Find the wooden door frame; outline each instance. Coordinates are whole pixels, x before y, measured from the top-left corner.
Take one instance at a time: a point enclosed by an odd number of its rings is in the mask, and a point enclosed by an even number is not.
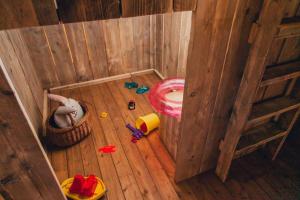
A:
[[[14,199],[24,191],[27,191],[26,196],[27,198],[52,199],[62,200],[66,199],[61,189],[58,181],[52,168],[45,152],[38,138],[38,136],[31,122],[8,74],[1,59],[0,60],[0,131],[0,152],[1,150],[0,159],[0,177],[1,181],[0,186],[0,194],[6,199]]]

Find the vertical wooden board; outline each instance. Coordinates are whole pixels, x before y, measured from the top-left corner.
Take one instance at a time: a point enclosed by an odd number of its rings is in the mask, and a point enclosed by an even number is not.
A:
[[[167,73],[169,77],[176,77],[177,75],[177,71],[179,54],[180,48],[179,50],[180,44],[180,32],[182,28],[181,26],[182,16],[182,12],[172,13],[171,32],[170,38],[171,42],[170,51],[170,55],[168,65],[168,73]]]
[[[55,66],[55,70],[61,84],[66,84],[75,83],[76,81],[76,75],[71,55],[63,25],[54,25],[52,26],[48,26],[44,27],[44,28],[46,35],[51,51],[52,55],[54,59]]]
[[[155,69],[156,69],[156,58],[157,42],[157,36],[156,32],[158,31],[156,22],[157,18],[157,15],[151,15],[150,18],[150,50],[150,68]]]
[[[100,0],[101,2],[102,11],[101,11],[103,14],[103,19],[106,19],[117,18],[121,16],[120,9],[120,1],[118,0]]]
[[[87,46],[88,54],[90,62],[91,69],[95,79],[100,78],[107,77],[108,75],[108,68],[106,51],[106,47],[103,30],[103,26],[102,22],[98,21],[94,21],[90,22],[83,22],[85,34]]]
[[[177,75],[179,77],[185,77],[188,53],[190,39],[191,29],[191,20],[192,12],[184,12],[183,14],[182,12],[181,23],[180,36],[180,40],[178,56]]]
[[[232,28],[233,24],[240,1],[216,2],[198,1],[197,11],[193,16],[194,35],[193,42],[194,43],[189,54],[186,80],[185,95],[183,106],[182,122],[181,127],[180,140],[178,148],[176,164],[176,172],[175,179],[179,181],[195,175],[202,171],[204,167],[202,163],[207,153],[212,153],[206,151],[206,147],[212,139],[212,135],[208,134],[212,125],[217,118],[214,112],[215,106],[218,99],[218,92],[224,70],[224,63],[228,54],[228,45],[230,41]],[[188,131],[193,131],[189,134],[193,137],[185,137],[182,135]],[[214,148],[217,152],[218,144]]]
[[[289,0],[286,6],[284,16],[286,18],[288,18],[296,16],[297,12],[298,7],[299,9],[300,1],[298,0]]]
[[[132,18],[133,22],[133,30],[135,46],[137,61],[137,68],[138,70],[143,69],[144,58],[143,43],[143,39],[144,35],[143,30],[143,24],[142,26],[143,21],[143,17],[134,17],[136,18]]]
[[[273,65],[277,63],[278,63],[278,58],[280,57],[281,51],[285,43],[285,39],[274,39],[272,43],[272,45],[270,49],[267,57],[266,66]]]
[[[294,38],[287,38],[281,52],[279,59],[280,62],[286,62],[295,60],[300,58],[300,37],[296,37]]]
[[[76,73],[76,78],[77,82],[80,82],[94,79],[90,65],[87,49],[87,47],[82,23],[73,23],[71,24],[67,24],[64,26],[66,31],[67,38],[70,49],[71,54],[73,61]]]
[[[197,0],[173,0],[173,10],[176,11],[180,11],[195,10],[197,6]]]
[[[116,20],[110,20],[102,21],[103,25],[104,37],[105,35],[106,50],[108,62],[108,68],[109,76],[125,73],[127,71],[126,70],[123,65],[122,52],[120,48],[121,45],[120,36],[119,21],[115,19]]]
[[[39,25],[51,25],[58,24],[59,22],[59,21],[56,10],[55,4],[53,0],[32,0],[33,5],[37,18],[39,22]]]
[[[12,195],[18,195],[23,194],[24,196],[19,198],[27,197],[30,199],[54,199],[61,200],[65,199],[62,193],[49,163],[38,139],[34,134],[26,118],[17,101],[15,92],[7,82],[2,65],[0,75],[0,88],[1,92],[0,101],[1,108],[0,117],[2,126],[1,127],[1,138],[0,140],[2,153],[0,157],[1,161],[1,168],[0,172],[2,180],[10,181],[1,183],[1,187],[5,185],[9,186],[9,182],[13,183],[12,186],[13,191]],[[28,180],[23,183],[23,186],[18,185],[14,185],[14,181],[24,180],[24,178]],[[3,144],[3,139],[5,138],[7,144]],[[34,183],[33,186],[27,181]],[[13,151],[8,152],[9,148]],[[27,194],[21,193],[27,191]],[[4,153],[10,153],[8,154],[2,154]]]
[[[168,13],[163,15],[163,28],[164,32],[163,33],[163,61],[162,70],[161,72],[163,76],[168,77],[169,77],[169,72],[171,53],[171,48],[172,40],[171,42],[172,26],[172,14],[171,14]]]
[[[60,85],[60,83],[55,70],[55,66],[54,62],[43,28],[37,27],[33,28],[31,28],[21,29],[20,31],[22,35],[23,39],[26,44],[28,48],[29,54],[36,72],[38,74],[42,84],[43,88],[47,88],[54,87]]]
[[[34,97],[30,88],[28,84],[21,65],[18,60],[17,56],[6,32],[0,32],[0,56],[7,71],[18,93],[34,127],[37,133],[40,126],[41,128],[42,116],[40,111],[35,101]]]
[[[120,40],[120,48],[122,52],[123,67],[126,69],[126,72],[131,72],[136,71],[138,70],[137,61],[137,56],[134,42],[133,23],[132,18],[122,18],[119,20]]]
[[[26,80],[28,85],[29,86],[31,90],[31,94],[32,94],[35,100],[35,102],[39,109],[40,114],[42,114],[43,108],[43,88],[39,79],[38,75],[35,70],[26,45],[24,42],[19,30],[10,30],[12,31],[7,31],[7,33],[8,37],[11,42],[17,57],[18,61],[20,64]]]
[[[155,69],[162,73],[163,65],[164,43],[164,26],[163,15],[157,15],[156,20],[156,56],[155,54],[156,64]]]
[[[237,12],[232,24],[231,37],[228,42],[226,57],[224,60],[222,75],[218,78],[220,78],[215,101],[213,108],[213,115],[211,119],[213,122],[209,125],[207,138],[205,143],[204,154],[201,162],[201,166],[199,172],[204,172],[216,166],[219,153],[218,147],[220,140],[224,138],[225,133],[235,99],[242,77],[242,76],[249,52],[250,48],[248,41],[249,36],[252,24],[256,19],[261,7],[261,0],[251,0],[249,1],[243,1],[239,3],[236,12]]]
[[[143,68],[141,69],[149,69],[150,67],[150,16],[143,16],[142,19],[142,24],[139,26],[142,26],[143,32],[142,38],[143,42]]]
[[[0,1],[0,11],[1,15],[0,22],[0,30],[4,29],[8,29],[21,27],[30,26],[35,26],[39,25],[39,23],[31,0],[25,0],[21,1]]]
[[[101,0],[58,0],[58,8],[61,20],[66,23],[84,21],[88,21],[92,20],[103,19],[104,17],[104,10],[102,9]]]
[[[122,16],[125,17],[129,17],[145,15],[163,13],[170,12],[172,11],[173,1],[171,0],[122,0]]]

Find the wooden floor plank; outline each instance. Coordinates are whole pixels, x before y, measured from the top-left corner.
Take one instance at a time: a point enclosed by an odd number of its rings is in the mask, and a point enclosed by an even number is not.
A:
[[[179,199],[179,198],[170,181],[159,162],[149,143],[146,139],[140,139],[142,140],[138,141],[137,145],[142,154],[143,159],[147,166],[149,171],[151,171],[151,174],[154,181],[162,197],[162,199]],[[135,99],[137,103],[136,108],[134,111],[128,111],[127,107],[119,107],[120,111],[121,109],[124,117],[129,118],[126,116],[131,116],[131,125],[132,123],[133,125],[134,121],[133,119],[137,119],[137,117],[144,115],[144,114],[139,106],[140,104],[137,99],[138,95],[132,90],[128,90],[124,88],[124,81],[116,81],[120,91],[122,92],[125,100],[125,102],[129,102],[131,99]]]
[[[155,184],[146,165],[143,161],[142,155],[137,145],[131,143],[131,137],[130,133],[125,126],[127,122],[133,124],[134,120],[132,116],[128,114],[127,109],[127,102],[125,101],[123,96],[119,89],[114,82],[106,83],[111,93],[112,94],[106,96],[107,101],[110,102],[109,111],[114,116],[113,118],[114,126],[121,132],[127,135],[120,134],[120,138],[132,167],[134,172],[140,188],[145,199],[162,199]]]
[[[109,111],[107,104],[105,97],[111,94],[108,90],[106,93],[102,93],[97,85],[93,87],[89,87],[89,91],[93,97],[95,107],[98,113],[104,112],[108,112],[109,114],[107,118],[103,118],[99,119],[99,121],[106,139],[109,145],[115,145],[117,150],[112,156],[118,175],[124,195],[126,199],[142,199],[142,195],[134,175],[132,168],[131,168],[128,160],[123,148],[122,144],[119,139],[118,135],[127,133],[122,132],[114,127],[112,119],[116,116]],[[130,137],[127,138],[130,139]]]
[[[111,154],[104,154],[97,152],[97,158],[101,173],[103,181],[108,189],[106,196],[108,200],[118,199],[123,200],[125,199],[123,193],[119,180],[119,179]],[[95,102],[93,98],[92,94],[88,88],[80,88],[81,93],[83,101],[86,102],[91,114],[90,123],[93,131],[92,136],[93,136],[94,144],[95,151],[98,151],[99,148],[108,145],[101,126],[98,120],[99,119],[99,115],[95,107]]]
[[[173,160],[160,139],[160,129],[155,131],[135,144],[131,143],[131,135],[125,126],[127,122],[133,124],[138,116],[154,112],[150,104],[147,95],[137,95],[134,90],[124,89],[124,82],[133,80],[151,87],[161,80],[154,74],[150,74],[112,82],[69,90],[59,91],[58,93],[86,102],[91,113],[90,124],[92,128],[92,134],[80,143],[68,148],[59,149],[51,147],[51,162],[54,170],[60,182],[77,173],[94,174],[102,178],[108,189],[105,199],[114,200],[127,200],[146,199],[157,200],[161,199],[206,200],[223,200],[231,199],[242,200],[298,199],[300,192],[300,162],[298,158],[300,151],[297,145],[285,147],[275,162],[268,161],[258,152],[234,161],[231,176],[224,184],[216,178],[214,172],[208,172],[180,183],[174,183],[174,177],[175,169]],[[117,145],[117,152],[110,154],[103,154],[98,152],[98,148],[110,144]],[[130,112],[127,108],[128,101],[132,99],[136,101],[136,110]],[[102,111],[107,111],[110,116],[102,120],[99,116]],[[52,102],[51,109],[58,105]]]

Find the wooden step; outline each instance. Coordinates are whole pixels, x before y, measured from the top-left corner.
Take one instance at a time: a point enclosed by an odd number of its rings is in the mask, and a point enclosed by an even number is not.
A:
[[[287,132],[288,131],[282,129],[274,122],[271,122],[264,124],[247,131],[242,135],[237,146],[234,156],[234,159],[241,157],[252,152],[256,150],[265,144],[284,136]]]
[[[296,61],[291,63],[274,66],[267,68],[264,75],[261,83],[260,86],[263,87],[268,85],[275,84],[279,82],[291,79],[296,78],[300,76],[300,61]]]
[[[297,108],[300,106],[300,99],[295,98],[288,96],[283,96],[285,97],[281,97],[270,100],[264,101],[266,102],[258,103],[253,105],[252,110],[247,123],[247,126],[250,126],[259,122],[277,115]]]
[[[300,36],[300,23],[298,18],[297,20],[290,22],[281,24],[278,28],[278,32],[277,33],[276,38],[283,38],[296,37]]]

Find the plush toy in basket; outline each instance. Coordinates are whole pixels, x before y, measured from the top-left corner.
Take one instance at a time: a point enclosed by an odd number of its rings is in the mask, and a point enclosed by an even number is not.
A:
[[[47,123],[47,133],[51,142],[55,145],[63,147],[72,145],[77,143],[90,134],[91,129],[88,123],[88,118],[89,114],[87,106],[84,103],[76,101],[76,100],[53,94],[49,94],[48,96],[51,100],[59,102],[60,106],[53,111],[48,118]]]

